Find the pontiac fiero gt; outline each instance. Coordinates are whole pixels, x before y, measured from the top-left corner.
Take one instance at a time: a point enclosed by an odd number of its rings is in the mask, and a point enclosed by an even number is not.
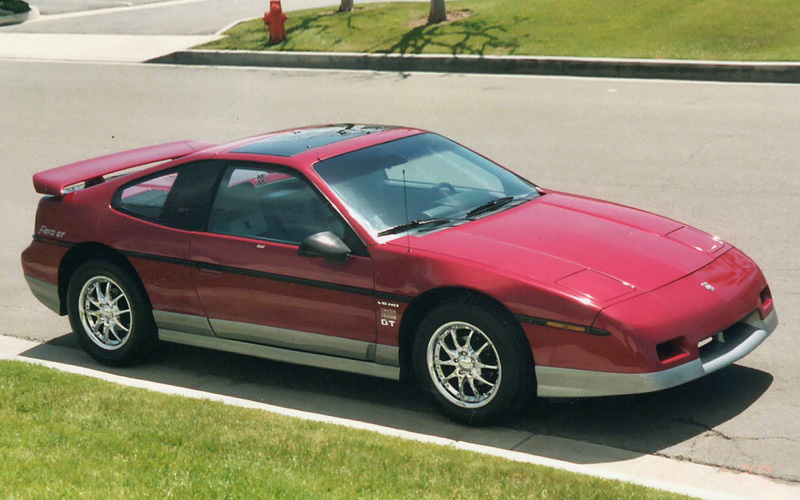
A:
[[[364,125],[330,125],[282,131],[221,145],[184,141],[143,148],[75,163],[34,175],[35,190],[44,195],[38,206],[33,241],[22,255],[23,272],[35,296],[56,313],[67,316],[83,348],[98,361],[118,366],[138,361],[161,340],[388,378],[409,374],[454,419],[480,424],[520,407],[531,393],[546,397],[578,397],[641,393],[676,386],[725,367],[754,350],[776,327],[777,319],[767,281],[756,264],[731,244],[682,223],[632,208],[542,188],[470,150],[437,134],[411,128]]]

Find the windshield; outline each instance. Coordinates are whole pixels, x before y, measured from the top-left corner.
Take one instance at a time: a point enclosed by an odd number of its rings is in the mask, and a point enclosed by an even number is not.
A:
[[[439,135],[425,133],[355,151],[319,162],[314,169],[345,203],[353,214],[373,236],[404,224],[408,221],[420,221],[428,219],[453,219],[463,223],[467,215],[480,208],[475,214],[511,206],[517,201],[529,200],[539,195],[533,185],[485,158]],[[406,229],[415,229],[423,227],[417,224]]]

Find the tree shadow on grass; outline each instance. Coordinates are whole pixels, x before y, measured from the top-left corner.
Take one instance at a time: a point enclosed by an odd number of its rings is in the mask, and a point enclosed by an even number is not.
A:
[[[485,55],[488,49],[494,52],[502,52],[513,53],[516,44],[502,36],[508,31],[503,25],[492,25],[485,21],[479,20],[465,19],[452,24],[436,25],[427,25],[416,27],[404,34],[398,42],[392,45],[388,49],[379,51],[381,53],[420,54],[427,52],[440,53],[446,53],[454,55]]]

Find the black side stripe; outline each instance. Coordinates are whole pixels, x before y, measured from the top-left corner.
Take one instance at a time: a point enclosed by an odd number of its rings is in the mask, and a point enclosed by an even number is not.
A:
[[[154,261],[192,267],[198,265],[194,261],[152,254],[123,250],[116,250],[127,257]]]
[[[515,318],[520,322],[527,323],[550,328],[559,329],[598,336],[610,336],[610,333],[604,330],[586,326],[543,318],[534,317],[515,314]],[[553,325],[554,323],[581,329],[584,331],[573,330],[569,328],[565,328]]]
[[[370,289],[314,280],[283,275],[234,267],[223,266],[201,262],[194,262],[199,269],[203,269],[247,276],[265,279],[326,289],[350,293],[375,297],[398,302],[410,302],[412,297],[375,291]]]
[[[39,242],[43,243],[56,245],[58,246],[71,247],[75,245],[74,243],[67,241],[49,238],[50,237],[43,237],[37,234],[33,235],[33,240]]]

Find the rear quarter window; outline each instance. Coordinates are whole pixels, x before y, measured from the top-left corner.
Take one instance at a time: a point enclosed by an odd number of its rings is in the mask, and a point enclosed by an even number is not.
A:
[[[112,202],[112,207],[132,216],[167,226],[187,230],[199,230],[203,228],[223,164],[214,160],[183,165],[174,169],[127,184],[118,190]]]

